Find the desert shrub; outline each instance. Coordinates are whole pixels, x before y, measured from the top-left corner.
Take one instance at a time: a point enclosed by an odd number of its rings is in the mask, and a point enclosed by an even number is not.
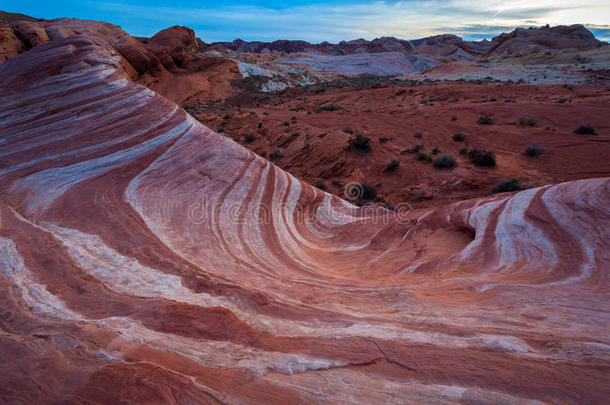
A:
[[[259,122],[258,124],[258,128],[262,128],[262,122]]]
[[[244,136],[244,140],[246,143],[250,143],[254,141],[255,139],[254,135],[252,134],[247,134]]]
[[[453,155],[447,154],[446,154],[439,157],[434,160],[433,164],[435,168],[440,169],[451,168],[456,166],[456,161]]]
[[[338,109],[339,108],[334,105],[327,105],[329,106],[324,106],[320,107],[317,111],[318,113],[324,111],[337,111]]]
[[[535,127],[536,125],[536,119],[533,117],[524,118],[526,117],[521,117],[516,121],[516,125],[520,127],[526,127],[524,126]]]
[[[479,166],[492,167],[496,165],[495,156],[493,152],[484,150],[485,149],[478,149],[474,148],[468,151],[468,156],[470,160],[474,165]]]
[[[353,134],[353,130],[349,127],[344,127],[343,130],[343,132],[350,134]]]
[[[440,149],[439,149],[435,147],[434,149],[433,147],[432,154],[435,155],[436,155],[440,153]]]
[[[365,200],[372,200],[376,198],[377,196],[377,192],[376,188],[370,185],[366,184],[360,184],[361,190],[361,198]]]
[[[577,134],[586,134],[597,135],[596,130],[595,132],[594,128],[589,125],[580,125],[574,132]]]
[[[524,190],[526,187],[521,184],[519,179],[515,178],[514,179],[500,182],[493,190],[494,193],[498,193],[515,191]]]
[[[320,182],[316,183],[316,187],[321,190],[324,191],[326,190],[326,186],[322,181],[318,181]]]
[[[416,138],[421,139],[422,137],[422,133],[418,132],[413,135]]]
[[[462,148],[459,150],[459,154],[462,155],[467,155],[468,153],[468,149],[466,148]]]
[[[492,118],[487,116],[482,116],[477,120],[477,124],[482,125],[491,125],[493,122]]]
[[[432,161],[432,157],[429,154],[422,150],[420,150],[417,154],[417,160],[420,161]]]
[[[336,187],[341,187],[343,186],[343,182],[340,180],[337,179],[332,181],[332,185]]]
[[[406,150],[408,154],[409,153],[416,153],[424,150],[424,146],[420,144],[418,144],[413,147],[409,149]]]
[[[460,142],[464,141],[466,139],[466,135],[462,133],[457,133],[452,136],[453,141]]]
[[[457,121],[458,117],[457,119],[457,116],[452,116],[451,121]]]
[[[281,158],[284,157],[280,150],[276,150],[269,154],[269,159],[273,161]]]
[[[533,144],[531,145],[526,145],[526,146],[523,153],[525,156],[534,157],[538,156],[545,152],[546,150],[545,148],[539,145]]]
[[[565,98],[560,98],[558,101],[558,103],[566,103],[567,101],[567,99]]]
[[[284,126],[288,126],[291,124],[287,121],[284,121],[283,124]]]
[[[391,161],[387,163],[386,167],[386,171],[392,172],[396,170],[400,166],[400,162],[397,160],[396,159],[392,159]]]
[[[370,143],[370,138],[359,134],[354,138],[350,138],[350,146],[355,150],[361,152],[368,152],[371,150]]]

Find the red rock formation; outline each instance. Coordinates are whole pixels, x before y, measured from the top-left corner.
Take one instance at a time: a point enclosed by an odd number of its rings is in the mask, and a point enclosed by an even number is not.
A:
[[[325,54],[338,55],[344,55],[358,53],[373,53],[394,51],[403,52],[409,51],[413,49],[413,45],[407,40],[402,40],[392,37],[383,37],[369,41],[362,39],[347,41],[342,41],[336,44],[332,44],[325,41],[318,44],[312,44],[306,41],[278,40],[271,42],[266,42],[254,41],[250,42],[239,39],[229,42],[217,42],[209,45],[215,47],[220,47],[240,52],[253,53],[266,53],[275,52],[286,53],[317,52]]]
[[[167,99],[130,81],[119,55],[105,42],[86,34],[43,43],[0,64],[1,193],[0,212],[0,328],[0,398],[7,403],[274,403],[351,402],[532,403],[536,402],[601,403],[607,399],[609,306],[608,277],[610,179],[584,180],[453,204],[442,209],[413,211],[359,208],[301,182],[264,159],[204,127]]]
[[[120,55],[120,63],[131,78],[179,103],[187,101],[194,103],[206,102],[211,99],[224,98],[235,93],[230,81],[242,78],[236,64],[231,60],[201,54],[195,55],[198,45],[193,31],[185,27],[172,27],[158,33],[144,44],[123,31],[120,27],[104,22],[62,18],[62,19],[33,22],[20,21],[14,22],[9,26],[0,26],[0,63],[10,57],[40,44],[86,33],[93,35],[103,40]]]
[[[464,41],[456,35],[446,34],[429,37],[422,40],[415,49],[415,53],[422,55],[433,57],[444,58],[448,60],[472,60],[482,54],[480,47],[474,47],[469,43]]]
[[[161,31],[153,36],[147,43],[147,47],[153,51],[161,61],[166,68],[171,71],[175,70],[177,66],[184,66],[188,60],[192,60],[192,53],[199,49],[194,32],[190,28],[175,26]]]
[[[19,38],[15,34],[15,33],[11,27],[6,25],[0,25],[0,62],[2,62],[10,57],[14,56],[26,50],[27,48],[25,43]]]
[[[529,28],[527,29],[519,28],[510,33],[504,33],[492,39],[492,46],[488,54],[495,56],[512,55],[517,55],[529,52],[545,52],[566,49],[575,49],[582,50],[602,47],[604,43],[596,39],[594,35],[586,28],[582,25],[576,24],[568,26],[563,25],[552,27],[548,25],[538,28]]]
[[[3,33],[0,37],[0,46],[7,50],[5,55],[10,56],[44,43],[85,33],[89,33],[105,40],[123,57],[122,64],[126,66],[132,77],[145,74],[156,76],[162,75],[166,72],[156,55],[134,38],[125,33],[120,27],[104,22],[63,18],[55,20],[45,20],[36,22],[26,21],[18,21],[10,23],[10,28],[3,27],[1,32]],[[7,59],[0,57],[0,61]]]

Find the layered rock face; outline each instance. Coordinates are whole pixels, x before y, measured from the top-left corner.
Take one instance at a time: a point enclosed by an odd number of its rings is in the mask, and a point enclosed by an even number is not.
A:
[[[0,64],[0,189],[3,197],[0,203],[0,398],[3,403],[410,403],[601,403],[607,400],[610,364],[608,264],[610,260],[610,179],[583,180],[463,202],[432,210],[360,208],[306,184],[223,136],[201,125],[172,102],[130,80],[129,67],[114,45],[95,35],[73,35],[43,43]]]
[[[19,48],[18,52],[12,52],[7,56],[12,56],[18,53],[44,43],[86,33],[93,35],[103,40],[117,51],[123,58],[123,64],[133,78],[146,73],[159,76],[167,72],[165,68],[160,62],[158,57],[137,40],[126,33],[119,27],[105,22],[64,18],[55,20],[47,20],[34,22],[30,21],[16,21],[7,26],[2,26],[2,32],[6,33],[0,37],[0,47],[12,49]]]

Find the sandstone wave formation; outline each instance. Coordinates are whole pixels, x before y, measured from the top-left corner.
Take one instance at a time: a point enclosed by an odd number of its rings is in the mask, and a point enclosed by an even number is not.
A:
[[[610,245],[610,179],[587,179],[456,203],[440,209],[396,210],[360,208],[304,183],[236,143],[207,129],[168,99],[132,81],[124,60],[107,40],[87,33],[44,42],[0,64],[0,291],[0,402],[5,403],[450,403],[603,403],[609,399],[610,347],[610,292],[608,288]]]

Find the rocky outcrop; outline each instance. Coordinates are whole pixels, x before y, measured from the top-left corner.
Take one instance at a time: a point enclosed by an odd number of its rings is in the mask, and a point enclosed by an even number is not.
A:
[[[159,58],[161,62],[168,70],[173,71],[178,67],[184,66],[187,62],[193,59],[192,53],[196,52],[199,47],[194,31],[188,27],[175,26],[161,31],[148,40],[146,46]]]
[[[232,42],[219,42],[213,43],[209,46],[216,47],[220,47],[240,52],[253,53],[268,53],[272,52],[285,53],[292,53],[315,52],[332,55],[343,55],[359,53],[372,53],[394,51],[405,52],[414,49],[409,41],[399,39],[392,37],[383,37],[369,41],[362,39],[347,41],[342,41],[336,44],[325,42],[314,44],[304,41],[279,40],[271,42],[263,42],[257,41],[249,42],[239,39],[237,39]]]
[[[594,35],[586,28],[582,25],[578,25],[563,26],[563,25],[552,27],[548,25],[538,28],[529,28],[527,29],[519,28],[510,33],[502,34],[492,39],[492,46],[488,55],[497,56],[512,56],[534,52],[551,52],[564,49],[572,49],[583,50],[602,47],[604,43],[596,39]]]
[[[306,184],[244,148],[204,127],[167,99],[130,81],[117,50],[102,39],[86,34],[45,42],[0,64],[0,157],[0,295],[3,309],[0,313],[0,396],[7,403],[313,403],[407,403],[603,403],[607,398],[610,297],[608,293],[610,179],[590,179],[461,202],[438,209],[417,210],[358,207]]]
[[[465,41],[456,35],[448,34],[438,35],[410,41],[389,37],[378,38],[371,41],[360,39],[349,41],[342,41],[336,44],[325,42],[317,44],[311,44],[305,41],[293,41],[283,40],[271,42],[261,42],[257,41],[249,42],[239,39],[232,42],[219,42],[211,44],[213,47],[248,53],[301,53],[314,52],[331,55],[347,55],[359,53],[398,52],[410,52],[427,57],[442,58],[448,61],[470,61],[485,56],[515,55],[526,51],[530,52],[534,51],[543,52],[570,48],[580,50],[602,47],[604,43],[596,39],[592,33],[582,25],[560,26],[551,27],[547,25],[543,27],[523,29],[519,28],[510,33],[501,34],[491,40],[473,41]]]
[[[16,35],[14,31],[10,26],[6,25],[0,25],[0,63],[7,59],[20,53],[26,50],[27,48],[26,44],[18,37]]]
[[[415,49],[415,53],[421,55],[431,57],[442,58],[448,61],[467,60],[472,60],[483,53],[480,46],[472,46],[476,43],[469,43],[464,41],[458,36],[449,34],[445,34],[424,38]]]
[[[5,12],[0,10],[0,25],[6,25],[16,21],[37,21],[37,19],[33,17],[27,15],[16,13],[11,13]]]
[[[3,34],[0,38],[0,47],[11,50],[6,56],[15,54],[48,42],[59,40],[79,34],[89,33],[107,42],[123,57],[122,63],[130,73],[132,77],[145,74],[156,76],[162,75],[166,70],[157,56],[138,41],[123,31],[120,27],[104,22],[63,18],[55,20],[43,20],[35,22],[27,21],[17,21],[10,24],[10,28],[2,28]]]

